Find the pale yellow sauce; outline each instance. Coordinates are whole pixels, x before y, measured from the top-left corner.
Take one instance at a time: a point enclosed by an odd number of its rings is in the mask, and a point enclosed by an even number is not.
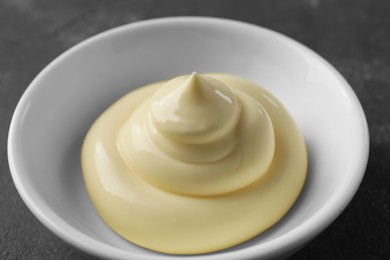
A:
[[[192,254],[205,253],[226,248],[245,241],[259,234],[274,224],[284,216],[298,197],[305,181],[307,168],[306,148],[301,134],[286,109],[273,95],[250,81],[228,74],[201,74],[194,73],[143,87],[131,92],[116,102],[98,118],[87,135],[82,150],[82,168],[88,192],[95,207],[105,222],[120,235],[133,243],[156,251],[174,254]]]

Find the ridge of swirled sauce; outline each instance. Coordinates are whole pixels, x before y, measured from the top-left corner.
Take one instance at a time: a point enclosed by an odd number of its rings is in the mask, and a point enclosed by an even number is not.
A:
[[[119,100],[100,116],[91,128],[84,142],[82,152],[82,168],[88,192],[95,207],[106,223],[119,234],[131,242],[156,251],[175,254],[205,253],[226,248],[242,242],[262,232],[283,217],[299,195],[306,177],[307,159],[304,141],[293,120],[281,103],[264,89],[247,80],[227,74],[192,74],[152,84],[131,92]]]

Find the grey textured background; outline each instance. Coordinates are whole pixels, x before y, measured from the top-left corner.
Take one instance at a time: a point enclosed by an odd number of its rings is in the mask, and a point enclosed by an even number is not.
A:
[[[321,55],[337,68],[352,86],[360,100],[367,116],[370,132],[371,150],[366,174],[360,187],[352,202],[337,220],[327,230],[290,259],[390,259],[390,73],[390,0],[284,0],[280,1],[268,0],[261,1],[249,0],[131,0],[97,1],[87,0],[54,1],[44,0],[0,0],[0,259],[87,259],[84,255],[66,244],[46,229],[28,210],[15,189],[9,170],[7,158],[7,140],[8,130],[13,111],[24,90],[41,69],[62,52],[90,36],[116,26],[140,20],[164,16],[193,15],[222,17],[249,22],[273,29],[289,36],[306,45]]]

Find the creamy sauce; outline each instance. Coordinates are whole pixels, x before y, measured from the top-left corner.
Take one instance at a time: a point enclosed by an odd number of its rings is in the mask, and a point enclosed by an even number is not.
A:
[[[131,92],[116,102],[98,118],[87,135],[82,150],[82,168],[88,192],[95,207],[106,223],[119,234],[131,242],[156,251],[175,254],[190,254],[205,253],[226,248],[245,241],[259,234],[274,224],[285,215],[300,193],[306,177],[307,159],[304,141],[289,113],[277,99],[264,89],[247,80],[227,74],[201,74],[194,73],[143,87]]]

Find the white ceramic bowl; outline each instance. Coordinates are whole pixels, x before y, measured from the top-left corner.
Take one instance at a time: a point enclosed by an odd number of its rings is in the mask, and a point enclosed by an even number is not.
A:
[[[111,259],[218,259],[283,258],[295,252],[323,230],[339,215],[353,197],[364,174],[368,156],[369,138],[365,117],[359,102],[351,88],[335,69],[315,53],[293,40],[275,32],[256,26],[239,22],[213,18],[182,17],[159,19],[139,22],[113,29],[86,40],[63,54],[46,67],[29,86],[18,104],[11,123],[8,146],[9,162],[14,182],[21,196],[29,208],[41,222],[57,235],[72,245],[90,254]],[[80,147],[87,130],[99,114],[109,105],[125,93],[141,85],[193,71],[204,72],[223,72],[235,74],[257,82],[277,96],[291,112],[302,132],[308,147],[309,163],[308,178],[301,196],[293,208],[283,220],[263,234],[245,243],[216,253],[194,256],[173,256],[150,251],[129,243],[110,230],[99,217],[91,204],[85,188],[80,167]]]

